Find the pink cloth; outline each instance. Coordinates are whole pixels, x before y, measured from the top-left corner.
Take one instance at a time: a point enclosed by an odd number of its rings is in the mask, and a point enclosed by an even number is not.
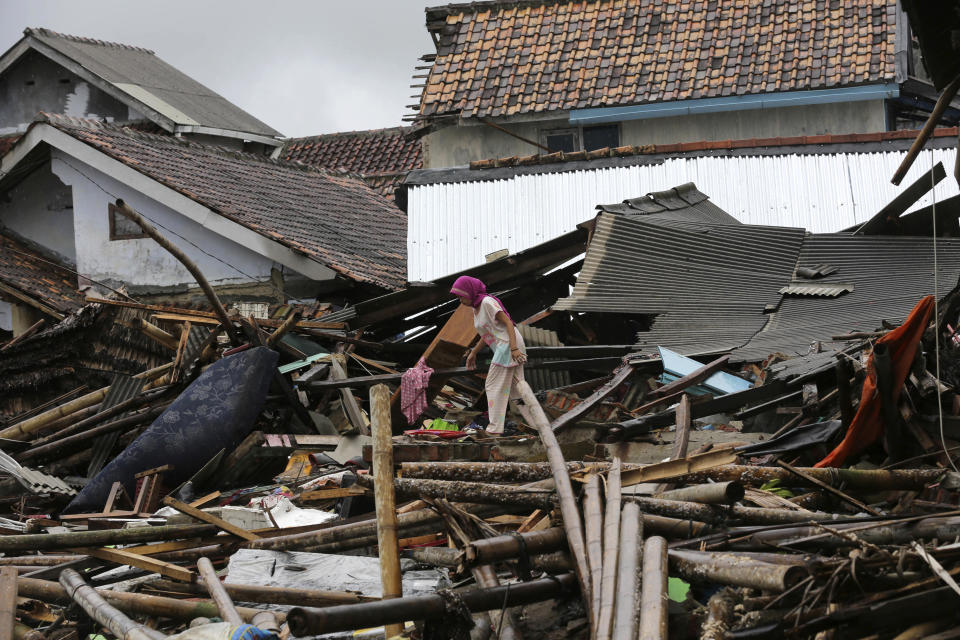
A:
[[[496,301],[505,314],[510,317],[502,302],[496,297],[486,293],[486,287],[484,283],[478,279],[468,276],[460,276],[454,282],[450,292],[455,295],[462,295],[468,297],[471,302],[471,306],[476,309],[479,308],[484,298],[489,297]]]
[[[417,418],[423,413],[427,406],[426,392],[433,369],[426,364],[422,357],[414,367],[407,370],[401,377],[401,410],[410,425],[414,424]]]

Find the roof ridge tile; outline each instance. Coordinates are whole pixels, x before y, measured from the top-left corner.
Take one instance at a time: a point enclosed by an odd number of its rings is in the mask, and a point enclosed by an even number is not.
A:
[[[24,36],[33,36],[54,37],[78,43],[116,48],[139,52],[152,55],[156,55],[154,51],[149,49],[137,46],[114,42],[107,41],[86,37],[60,33],[43,27],[29,27],[24,30]]]

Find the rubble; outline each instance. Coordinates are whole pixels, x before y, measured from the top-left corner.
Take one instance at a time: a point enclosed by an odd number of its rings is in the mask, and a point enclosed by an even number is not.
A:
[[[0,625],[17,639],[79,640],[106,631],[125,640],[373,636],[424,638],[718,638],[899,637],[958,626],[960,510],[960,339],[960,243],[908,235],[936,224],[935,211],[900,216],[927,188],[916,184],[867,223],[844,234],[809,234],[800,229],[740,225],[691,185],[601,208],[598,218],[568,235],[472,269],[514,310],[529,359],[503,434],[488,432],[482,377],[492,364],[462,365],[478,338],[470,310],[448,294],[454,275],[314,315],[286,302],[269,318],[245,317],[223,305],[196,265],[121,200],[114,207],[185,265],[207,298],[209,311],[143,304],[116,296],[79,305],[54,326],[35,325],[0,347],[3,398],[0,413]],[[936,285],[919,253],[941,242]]]

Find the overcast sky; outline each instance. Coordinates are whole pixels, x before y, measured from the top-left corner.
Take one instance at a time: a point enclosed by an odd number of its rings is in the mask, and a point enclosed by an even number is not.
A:
[[[418,90],[409,88],[419,56],[435,50],[425,27],[424,7],[444,3],[419,0],[355,0],[347,3],[330,0],[167,0],[160,3],[111,0],[0,0],[0,52],[12,46],[28,26],[150,48],[161,58],[286,135],[295,137],[342,131],[398,126]]]

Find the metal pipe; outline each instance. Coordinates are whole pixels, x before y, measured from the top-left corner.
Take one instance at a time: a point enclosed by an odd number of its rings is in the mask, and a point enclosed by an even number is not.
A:
[[[368,603],[338,606],[321,609],[294,608],[288,614],[287,620],[291,633],[295,636],[310,636],[398,623],[408,620],[434,619],[446,615],[448,605],[445,598],[438,594],[398,598]],[[557,577],[534,580],[528,582],[463,592],[457,594],[469,611],[473,613],[534,603],[558,597],[565,594],[577,594],[578,580],[573,574],[568,573]]]

